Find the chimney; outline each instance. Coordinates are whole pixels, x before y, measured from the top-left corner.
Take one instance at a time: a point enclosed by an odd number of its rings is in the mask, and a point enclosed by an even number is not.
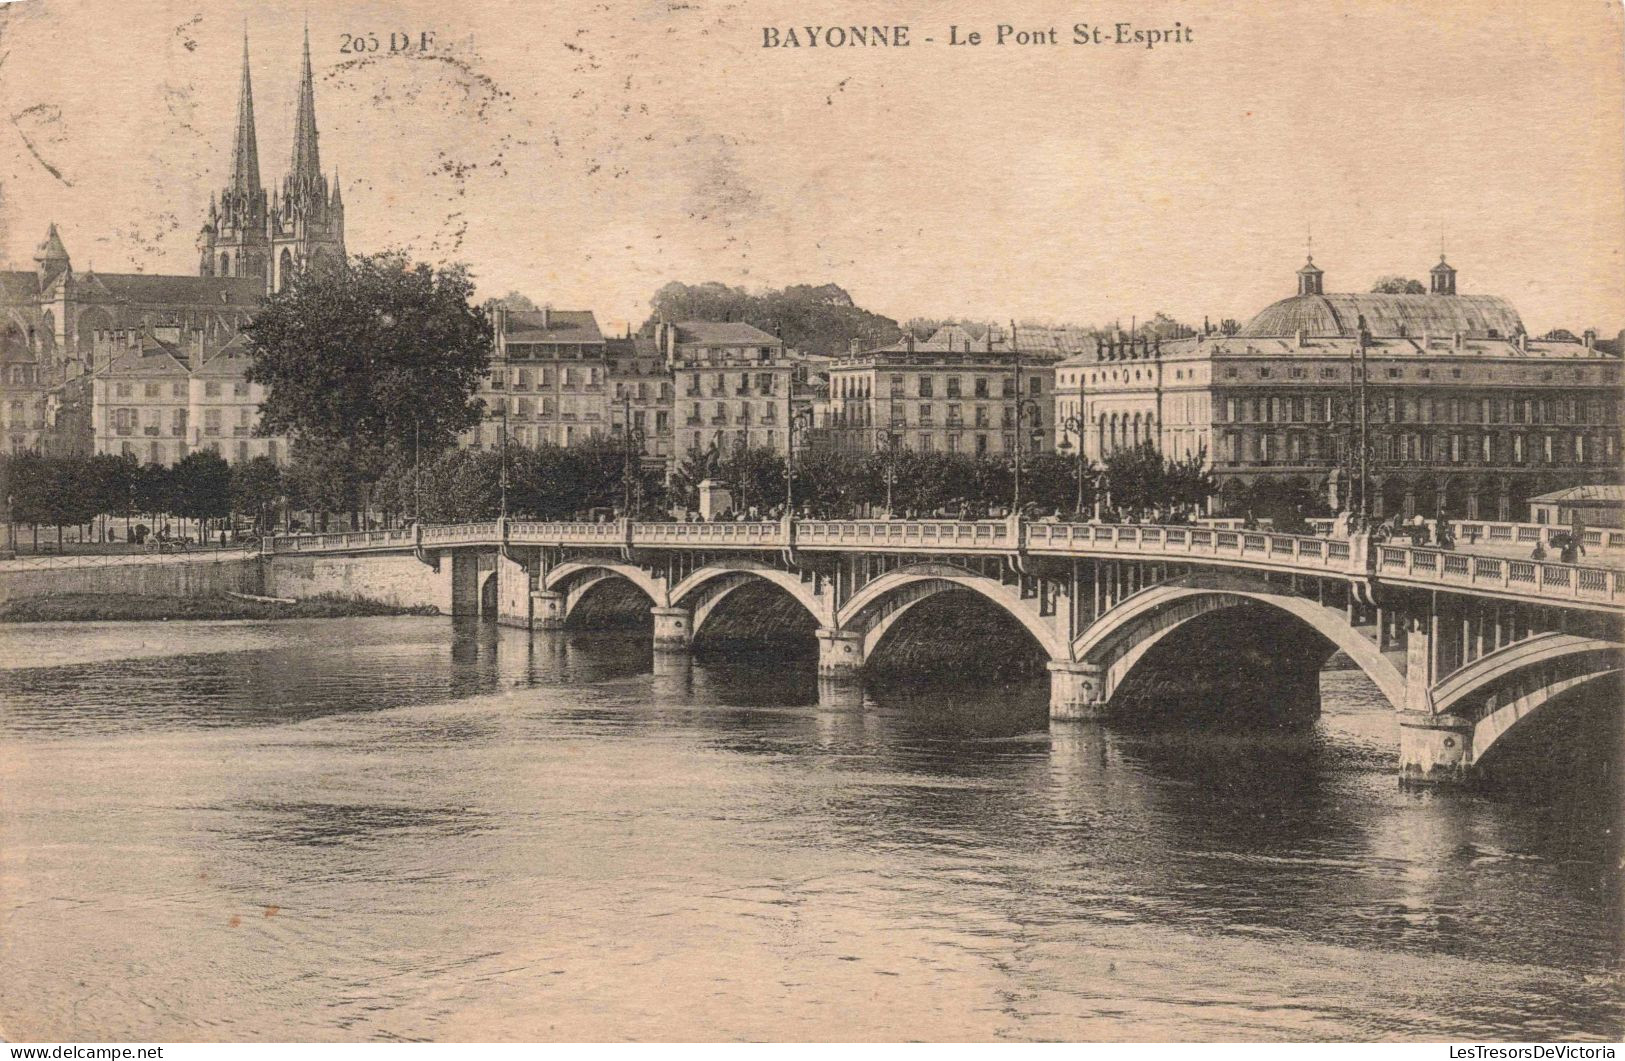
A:
[[[1463,349],[1464,341],[1464,335],[1462,331],[1458,330],[1453,333],[1453,348],[1457,350]]]
[[[541,311],[541,325],[544,330],[551,327],[551,305],[544,305]]]
[[[1300,349],[1306,348],[1307,344],[1306,337],[1304,329],[1300,327],[1296,330],[1295,337],[1295,346]]]
[[[1527,352],[1527,343],[1528,337],[1526,332],[1520,330],[1517,334],[1516,339],[1516,343],[1517,347],[1520,352]]]
[[[1597,331],[1593,328],[1588,328],[1583,333],[1583,340],[1585,348],[1589,351],[1594,350],[1597,336]]]
[[[860,340],[856,337],[852,337],[849,341],[849,355],[856,357],[860,352]]]
[[[915,338],[912,331],[907,331],[905,340],[906,351],[911,354],[915,352]]]

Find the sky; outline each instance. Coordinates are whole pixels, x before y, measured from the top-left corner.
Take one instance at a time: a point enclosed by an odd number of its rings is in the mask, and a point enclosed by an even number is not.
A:
[[[1625,20],[1618,0],[1217,2],[715,3],[705,0],[280,4],[21,0],[0,9],[0,260],[22,268],[54,219],[78,269],[193,273],[208,196],[227,180],[244,30],[248,32],[263,182],[274,185],[288,168],[303,19],[309,19],[323,168],[342,179],[351,252],[404,248],[422,260],[467,262],[484,298],[516,289],[542,304],[595,310],[603,323],[641,322],[662,283],[715,281],[752,288],[837,282],[862,306],[901,320],[916,316],[1099,322],[1164,311],[1186,322],[1248,316],[1293,289],[1310,240],[1328,291],[1365,290],[1382,274],[1422,277],[1445,248],[1463,291],[1510,297],[1532,331],[1625,328]],[[763,48],[763,27],[873,25],[908,25],[909,48]],[[1121,20],[1138,29],[1188,28],[1190,41],[1155,46],[1070,43],[1074,22],[1101,26],[1109,39]],[[999,24],[1057,31],[1058,45],[998,46],[990,40]],[[950,27],[985,35],[981,46],[949,46]],[[346,36],[377,37],[378,51],[343,52]]]

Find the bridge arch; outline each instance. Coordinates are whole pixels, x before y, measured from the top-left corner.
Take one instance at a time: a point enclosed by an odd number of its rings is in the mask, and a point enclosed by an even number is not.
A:
[[[737,559],[723,565],[703,568],[690,574],[670,590],[670,602],[673,606],[690,607],[694,610],[693,630],[697,633],[717,607],[734,591],[752,583],[764,583],[778,588],[801,605],[820,626],[832,625],[833,616],[827,599],[814,591],[813,587],[794,574],[755,560]]]
[[[590,592],[605,582],[618,579],[631,584],[643,593],[654,607],[668,605],[668,597],[664,581],[656,578],[637,566],[604,558],[569,562],[558,565],[547,572],[541,583],[541,589],[565,595],[565,603],[561,618],[566,622]]]
[[[1486,655],[1446,677],[1434,690],[1433,707],[1436,714],[1458,718],[1472,726],[1468,764],[1476,764],[1501,740],[1559,700],[1624,674],[1618,644],[1580,635],[1550,631],[1510,644]]]
[[[905,610],[930,597],[954,589],[969,590],[999,607],[1031,634],[1052,661],[1069,660],[1069,646],[1051,618],[1041,615],[1034,601],[1022,598],[1016,587],[956,565],[940,563],[926,563],[902,567],[868,583],[838,611],[836,624],[840,629],[864,633],[865,659]]]
[[[1262,579],[1233,574],[1201,573],[1151,587],[1130,596],[1099,616],[1071,645],[1072,658],[1083,664],[1101,668],[1105,696],[1109,699],[1156,645],[1191,622],[1208,615],[1250,603],[1263,605],[1302,623],[1348,654],[1396,710],[1405,703],[1405,677],[1371,640],[1349,625],[1342,614]]]

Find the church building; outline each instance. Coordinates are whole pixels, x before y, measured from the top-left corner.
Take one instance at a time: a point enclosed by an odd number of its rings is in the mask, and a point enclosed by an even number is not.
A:
[[[0,270],[0,449],[10,452],[122,452],[170,464],[201,445],[233,459],[245,454],[281,456],[287,449],[268,442],[244,445],[250,435],[238,407],[229,408],[231,446],[207,437],[210,409],[190,409],[193,389],[187,376],[200,373],[217,382],[231,376],[233,393],[243,391],[240,331],[268,294],[280,289],[299,271],[345,260],[344,209],[337,180],[321,173],[308,31],[304,43],[289,170],[269,196],[261,183],[252,89],[246,38],[229,179],[212,201],[199,237],[199,270],[194,276],[76,270],[58,226],[50,223],[29,270]],[[59,423],[58,411],[83,407],[89,415]],[[205,368],[220,355],[233,358],[230,371]]]

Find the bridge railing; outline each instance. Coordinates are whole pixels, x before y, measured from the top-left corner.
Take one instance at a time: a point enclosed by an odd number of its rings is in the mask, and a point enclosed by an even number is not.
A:
[[[457,544],[467,542],[483,542],[497,540],[500,534],[498,521],[482,521],[473,523],[441,525],[427,525],[422,528],[422,540],[425,545]]]
[[[1350,543],[1345,540],[1195,526],[1178,526],[1036,523],[1026,526],[1027,548],[1041,552],[1097,554],[1104,550],[1116,553],[1232,558],[1276,567],[1324,572],[1329,570],[1346,571],[1351,563]]]
[[[797,543],[803,547],[882,548],[907,548],[927,551],[941,549],[972,549],[1011,550],[1017,546],[1009,521],[999,520],[964,521],[946,520],[831,520],[827,521],[797,521],[796,526]]]
[[[1569,532],[1571,528],[1555,525],[1474,520],[1450,520],[1449,525],[1458,547],[1469,547],[1475,544],[1533,549],[1536,542],[1548,547],[1555,535]],[[1625,529],[1596,527],[1588,527],[1582,533],[1582,544],[1589,550],[1625,550]],[[1330,534],[1333,520],[1318,518],[1307,521],[1318,535]]]
[[[626,524],[621,522],[511,520],[508,525],[509,541],[514,544],[537,544],[622,545],[626,539]],[[499,530],[493,523],[493,534]]]
[[[632,525],[632,544],[648,547],[783,547],[789,543],[783,523],[778,521],[724,522],[671,522],[640,522]]]
[[[1625,602],[1625,572],[1595,567],[1477,555],[1385,544],[1378,547],[1377,577],[1414,579],[1419,582],[1503,590],[1514,595],[1618,603]]]
[[[354,551],[373,549],[398,549],[411,545],[414,540],[411,528],[397,528],[388,530],[340,532],[321,534],[303,534],[277,535],[266,540],[263,551],[276,553]]]

